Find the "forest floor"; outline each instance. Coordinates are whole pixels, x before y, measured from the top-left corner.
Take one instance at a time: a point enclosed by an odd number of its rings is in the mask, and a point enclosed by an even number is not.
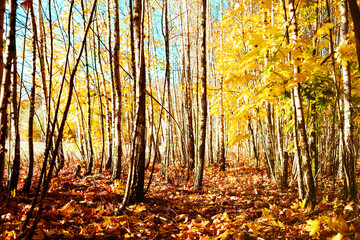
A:
[[[205,169],[203,188],[200,192],[192,189],[192,182],[185,182],[185,172],[178,169],[172,169],[169,183],[167,183],[156,167],[152,184],[144,203],[130,205],[119,214],[116,209],[126,186],[119,181],[111,182],[109,174],[105,173],[74,179],[73,170],[67,167],[53,180],[45,201],[45,208],[33,239],[183,239],[360,239],[360,205],[356,203],[345,203],[339,191],[334,193],[333,184],[327,178],[318,184],[318,204],[313,211],[306,206],[305,201],[298,201],[296,188],[280,191],[273,182],[268,180],[264,170],[238,164],[229,166],[225,173],[212,166]],[[32,198],[19,193],[7,203],[5,196],[1,196],[0,209],[0,233],[4,239],[16,239],[31,204]]]

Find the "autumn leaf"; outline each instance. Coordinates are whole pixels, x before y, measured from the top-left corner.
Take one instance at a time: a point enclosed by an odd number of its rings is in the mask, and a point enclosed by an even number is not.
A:
[[[68,216],[72,214],[75,211],[74,202],[75,201],[71,200],[60,209],[59,210],[64,216]]]
[[[312,236],[319,232],[320,228],[320,221],[317,219],[313,220],[309,219],[308,221],[307,219],[307,225],[305,229],[307,231],[308,231],[310,236]]]
[[[342,41],[339,45],[336,51],[336,57],[338,61],[342,63],[354,60],[354,58],[356,55],[356,49],[355,44],[350,44],[346,41]]]
[[[219,219],[222,221],[231,222],[231,219],[229,217],[227,212],[224,212],[221,218]]]
[[[338,233],[338,234],[332,237],[331,240],[341,240],[343,238],[342,234]]]
[[[22,7],[26,10],[28,10],[31,6],[33,2],[33,0],[25,0],[25,1],[21,3]]]

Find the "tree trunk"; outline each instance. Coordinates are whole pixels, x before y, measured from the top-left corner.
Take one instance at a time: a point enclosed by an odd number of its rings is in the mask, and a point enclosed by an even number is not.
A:
[[[1,88],[3,77],[3,70],[4,66],[3,55],[3,41],[4,27],[4,23],[5,5],[5,1],[1,1],[0,4],[0,44],[1,42],[0,47],[0,86]]]
[[[130,0],[130,10],[132,13],[130,23],[133,27],[133,36],[134,42],[132,42],[134,51],[133,61],[133,77],[135,81],[135,101],[136,105],[135,126],[132,139],[133,146],[132,147],[132,155],[130,161],[129,171],[126,188],[121,208],[130,202],[140,202],[144,200],[144,189],[146,146],[146,110],[145,106],[146,102],[146,82],[145,67],[144,48],[143,25],[143,9],[142,0],[134,0],[134,8],[133,6],[133,0]]]
[[[34,148],[33,129],[35,110],[35,101],[36,79],[36,51],[37,33],[36,22],[33,5],[30,8],[32,25],[33,35],[32,49],[33,53],[33,59],[32,65],[33,63],[32,76],[32,85],[30,94],[29,121],[28,137],[29,151],[29,164],[27,177],[25,181],[24,186],[22,191],[27,194],[29,194],[33,175],[34,161]]]
[[[106,170],[110,170],[112,162],[113,144],[113,130],[112,132],[113,126],[113,116],[112,118],[114,109],[112,111],[108,111],[110,110],[109,104],[110,105],[109,99],[107,95],[105,78],[103,84],[103,88],[105,89],[106,107],[106,111],[107,113],[106,118],[107,140],[107,158],[106,162],[105,167]],[[108,44],[109,54],[109,59],[108,57],[110,72],[111,94],[111,102],[112,106],[114,106],[114,102],[115,100],[113,92],[114,92],[114,78],[113,67],[112,44],[112,30],[111,25],[112,27],[111,16],[111,10],[112,10],[110,0],[106,1],[107,12],[107,16],[108,20],[107,25]]]
[[[203,0],[201,4],[201,8],[200,15],[201,13],[200,24],[200,59],[199,74],[201,82],[201,97],[200,95],[201,106],[199,116],[200,125],[199,134],[200,135],[198,147],[198,156],[196,160],[194,179],[194,189],[200,190],[202,187],[203,172],[204,168],[205,154],[206,132],[207,112],[207,77],[206,42],[206,24],[207,4],[207,0]]]
[[[313,177],[311,163],[311,158],[310,158],[308,142],[306,133],[303,113],[303,109],[301,97],[300,87],[300,83],[297,83],[293,90],[294,92],[294,101],[298,124],[299,130],[299,135],[302,153],[303,158],[305,163],[304,175],[307,189],[306,190],[306,195],[308,200],[311,204],[312,207],[315,207],[316,201],[316,190]],[[291,23],[294,27],[292,38],[292,42],[296,45],[298,35],[297,20],[295,10],[295,0],[290,0],[289,7],[289,12],[290,12],[289,16],[291,20]],[[294,74],[296,79],[296,75],[300,73],[300,70],[298,66],[296,66],[296,62],[294,60]]]
[[[168,12],[168,2],[169,1],[165,0],[163,1],[164,15],[164,30],[165,52],[165,83],[167,86],[167,107],[168,113],[166,114],[165,127],[166,125],[165,131],[166,129],[166,144],[165,157],[164,159],[165,161],[164,165],[165,169],[165,181],[167,182],[169,181],[168,177],[169,165],[171,157],[171,119],[170,115],[171,111],[171,103],[170,80],[170,51],[169,47],[170,39],[169,33]]]
[[[353,150],[352,121],[352,109],[351,88],[351,84],[350,67],[348,62],[341,60],[342,66],[343,87],[344,95],[343,99],[344,111],[344,126],[343,132],[345,153],[344,164],[344,181],[345,193],[348,200],[355,200],[357,196],[355,165],[354,154]],[[341,18],[340,37],[342,42],[347,42],[348,24],[348,9],[346,0],[342,0],[340,4]]]
[[[192,104],[193,106],[192,95],[192,85],[191,62],[191,55],[190,32],[190,28],[189,23],[190,25],[189,6],[187,0],[186,0],[187,22],[187,44],[186,53],[187,57],[186,78],[186,84],[185,82],[186,89],[186,93],[185,104],[187,116],[187,121],[188,149],[189,153],[188,164],[189,172],[190,172],[194,169],[195,163],[195,141],[194,137],[193,116],[193,111]]]
[[[10,192],[17,189],[18,182],[19,178],[20,164],[20,144],[19,121],[19,115],[17,99],[17,62],[15,58],[13,65],[12,69],[13,69],[12,81],[11,108],[12,110],[11,117],[13,132],[15,138],[14,141],[14,152],[11,171],[10,173],[8,190],[10,194]]]
[[[349,4],[351,15],[354,25],[355,40],[356,44],[356,49],[358,61],[360,64],[360,10],[356,0],[347,0]]]
[[[0,97],[0,191],[3,186],[4,168],[5,164],[6,146],[5,147],[8,131],[8,107],[9,101],[11,94],[10,88],[11,84],[12,70],[13,65],[16,59],[16,49],[15,45],[16,33],[16,0],[10,0],[9,7],[10,5],[9,18],[8,33],[6,47],[6,61],[4,67],[3,81],[2,81]],[[12,73],[16,75],[16,72]]]
[[[39,40],[39,48],[38,48],[41,77],[42,88],[44,107],[44,138],[46,143],[48,141],[49,129],[48,131],[49,124],[51,120],[50,110],[51,98],[49,92],[51,88],[48,89],[47,84],[46,74],[45,63],[45,49],[44,45],[45,45],[43,17],[42,12],[42,0],[39,0],[38,5],[38,20],[39,34],[40,32],[39,39],[37,36],[37,40]],[[52,69],[49,69],[49,73],[51,74]],[[53,41],[52,37],[50,41]],[[50,65],[49,68],[53,68]],[[48,85],[51,87],[51,84]],[[34,24],[36,25],[36,21]]]
[[[94,156],[92,140],[92,120],[91,101],[90,84],[89,65],[88,54],[87,41],[85,38],[85,44],[84,55],[85,59],[86,85],[86,107],[87,105],[86,116],[87,120],[86,121],[86,130],[87,146],[86,144],[87,150],[86,148],[87,163],[85,175],[90,175],[92,172],[93,164],[94,160]],[[84,0],[81,0],[81,6],[83,13],[85,13],[85,9]],[[85,15],[83,15],[83,26],[85,30],[86,28],[86,22]]]
[[[99,106],[98,108],[100,117],[101,131],[101,139],[102,143],[101,158],[100,162],[99,173],[102,173],[105,154],[105,146],[106,142],[105,139],[105,135],[104,116],[105,118],[104,111],[104,106],[105,104],[106,116],[108,115],[107,92],[105,82],[105,78],[103,70],[101,55],[98,60],[102,82],[104,85],[103,89],[103,94],[101,94],[101,89],[100,78],[98,75],[98,71],[96,71],[97,81],[97,88],[98,102]],[[101,52],[100,43],[99,41],[97,45],[97,51],[99,55]],[[97,31],[97,35],[99,35],[99,26],[97,21],[96,27]],[[102,95],[104,98],[105,103],[103,103],[103,100]],[[94,45],[95,43],[95,37],[94,39]],[[94,55],[96,54],[94,50]]]
[[[114,144],[113,165],[112,180],[120,179],[121,167],[122,144],[121,137],[121,104],[122,98],[121,94],[120,67],[120,61],[119,57],[120,51],[120,43],[119,10],[119,4],[118,0],[114,0],[115,16],[115,36],[114,59],[114,77],[116,93],[117,98],[115,104],[116,104],[115,115],[115,125]]]

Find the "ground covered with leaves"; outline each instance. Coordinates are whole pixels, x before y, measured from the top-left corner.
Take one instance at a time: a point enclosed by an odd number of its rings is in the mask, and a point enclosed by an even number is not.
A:
[[[75,179],[72,171],[63,171],[58,177],[54,178],[45,203],[45,209],[35,234],[35,239],[136,239],[140,238],[147,239],[360,239],[360,205],[354,202],[346,203],[341,200],[341,194],[326,194],[334,191],[333,186],[327,178],[318,184],[318,204],[313,211],[306,206],[306,200],[298,201],[296,189],[279,190],[272,181],[267,179],[264,170],[239,165],[230,166],[226,172],[220,172],[214,167],[208,167],[205,171],[203,190],[199,191],[192,190],[192,182],[187,182],[179,169],[173,171],[168,184],[159,172],[155,170],[155,177],[145,202],[128,206],[124,211],[118,212],[117,207],[125,187],[121,181],[111,182],[109,174],[105,173]],[[1,196],[0,211],[0,229],[3,239],[17,239],[22,225],[31,206],[32,196],[18,194],[7,203],[5,196]]]

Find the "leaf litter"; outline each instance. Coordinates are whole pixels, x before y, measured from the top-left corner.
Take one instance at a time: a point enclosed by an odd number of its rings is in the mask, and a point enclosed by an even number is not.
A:
[[[265,171],[257,168],[238,165],[231,165],[226,172],[221,172],[213,166],[207,168],[205,172],[202,191],[192,190],[192,181],[186,182],[185,177],[177,174],[181,173],[180,168],[170,174],[171,183],[166,184],[163,176],[157,170],[150,190],[144,202],[131,205],[119,214],[117,208],[125,188],[124,180],[110,181],[110,174],[97,174],[81,178],[74,178],[70,170],[65,171],[53,180],[45,202],[45,209],[33,239],[195,239],[353,239],[360,239],[360,208],[358,203],[347,203],[327,193],[332,186],[324,184],[319,193],[318,205],[312,210],[306,207],[306,199],[298,201],[296,188],[279,190],[274,183],[265,177]],[[0,232],[3,239],[16,239],[19,235],[22,224],[31,205],[32,198],[18,192],[16,197],[11,198],[7,206],[5,200],[0,203]],[[6,197],[1,195],[2,201]]]

